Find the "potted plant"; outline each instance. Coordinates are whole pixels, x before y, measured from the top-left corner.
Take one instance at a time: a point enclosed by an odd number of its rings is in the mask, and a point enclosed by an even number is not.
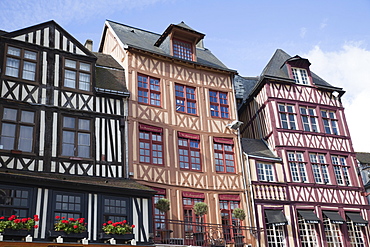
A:
[[[55,220],[56,218],[56,222],[54,225],[54,230],[50,230],[49,232],[49,236],[53,238],[59,237],[59,236],[66,239],[71,241],[80,240],[87,237],[86,227],[87,223],[86,223],[84,218],[76,218],[78,219],[70,218],[66,219],[66,217],[55,216]]]
[[[116,222],[108,221],[105,223],[103,223],[102,230],[103,231],[100,235],[100,239],[106,241],[113,238],[120,241],[127,241],[133,239],[134,239],[133,229],[135,228],[135,225],[132,225],[128,224],[126,220],[124,220],[120,222]]]
[[[235,235],[234,234],[235,247],[243,247],[244,245],[244,240],[242,240],[246,237],[242,235],[240,227],[241,225],[241,221],[243,221],[246,217],[245,211],[243,209],[239,208],[235,208],[232,213],[233,217],[239,220],[237,223],[238,228]]]
[[[5,239],[20,240],[20,239],[25,237],[28,235],[32,234],[33,229],[39,228],[37,227],[39,226],[35,223],[39,221],[38,215],[34,215],[33,219],[29,217],[27,218],[21,218],[15,215],[13,215],[8,218],[3,217],[5,216],[0,217],[0,233],[4,234]]]
[[[195,241],[197,246],[203,246],[205,241],[204,238],[204,232],[203,227],[204,229],[203,222],[203,218],[208,212],[208,206],[206,203],[202,202],[198,202],[194,204],[193,209],[196,216],[198,217],[200,225],[196,227],[198,231],[192,234],[195,236]]]
[[[169,199],[165,198],[161,198],[155,203],[154,207],[157,209],[161,212],[165,214],[170,210],[170,203]],[[160,235],[161,241],[162,243],[167,244],[168,244],[170,239],[170,234],[174,231],[165,228],[163,229],[159,229],[158,231]]]

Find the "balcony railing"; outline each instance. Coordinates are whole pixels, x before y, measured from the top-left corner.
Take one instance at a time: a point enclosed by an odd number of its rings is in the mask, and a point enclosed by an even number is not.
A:
[[[243,226],[212,224],[180,221],[176,220],[167,220],[162,224],[162,229],[155,229],[154,236],[154,242],[158,244],[180,245],[205,246],[224,246],[227,244],[234,244],[235,247],[242,247],[246,244],[253,242],[253,238],[257,238],[258,233],[257,228],[254,228]]]

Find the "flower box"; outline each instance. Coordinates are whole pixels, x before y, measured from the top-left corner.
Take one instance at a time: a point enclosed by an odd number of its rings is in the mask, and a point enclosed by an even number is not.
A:
[[[4,229],[4,230],[2,233],[3,237],[4,235],[4,240],[22,240],[28,235],[34,236],[33,235],[33,230],[22,229],[20,230],[15,230],[7,228],[8,229]]]
[[[49,238],[54,238],[54,239],[60,236],[63,238],[64,242],[77,242],[78,240],[82,240],[83,238],[87,238],[87,232],[77,233],[71,233],[67,234],[66,232],[62,231],[58,231],[50,230],[49,233]]]
[[[112,234],[100,233],[99,235],[99,239],[105,242],[107,242],[109,239],[114,238],[119,244],[124,243],[135,238],[135,235],[133,233],[119,234]]]

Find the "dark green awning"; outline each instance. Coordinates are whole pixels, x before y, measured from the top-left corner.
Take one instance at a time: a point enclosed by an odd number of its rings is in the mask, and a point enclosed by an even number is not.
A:
[[[316,224],[320,222],[320,220],[315,213],[311,210],[298,210],[298,213],[305,219],[307,223],[311,223]]]
[[[346,212],[347,217],[352,221],[356,224],[354,225],[362,226],[366,226],[368,223],[368,221],[364,220],[360,213],[356,212]]]
[[[340,216],[338,212],[334,211],[323,211],[323,215],[324,214],[329,218],[332,223],[337,224],[344,224],[345,222],[345,220]]]
[[[267,218],[267,222],[268,224],[279,225],[287,225],[288,223],[288,222],[285,216],[282,211],[283,210],[265,210],[266,218]]]

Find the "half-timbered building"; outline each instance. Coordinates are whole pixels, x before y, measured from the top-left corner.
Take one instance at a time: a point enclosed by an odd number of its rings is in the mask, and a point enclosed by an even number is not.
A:
[[[241,129],[242,141],[246,167],[247,183],[251,190],[255,216],[255,226],[264,229],[259,236],[259,246],[334,246],[338,247],[361,246],[369,246],[369,207],[363,192],[363,183],[357,171],[357,163],[341,99],[344,92],[341,88],[333,86],[312,72],[309,61],[299,56],[292,57],[280,49],[275,52],[259,78],[244,78],[240,77],[235,80],[238,89],[239,117],[244,123]]]
[[[169,25],[163,33],[159,34],[111,21],[106,21],[99,51],[115,58],[125,70],[127,88],[131,94],[128,110],[128,128],[129,132],[128,161],[130,177],[141,183],[157,191],[153,204],[160,198],[169,198],[171,207],[169,213],[164,213],[153,207],[154,240],[159,239],[161,230],[165,229],[173,231],[168,243],[199,245],[206,244],[206,242],[196,242],[195,233],[200,229],[193,224],[199,221],[193,210],[194,203],[205,202],[209,207],[209,213],[203,217],[206,224],[217,224],[223,227],[213,236],[203,236],[205,240],[217,240],[233,244],[236,231],[232,229],[238,221],[231,215],[235,207],[246,209],[245,191],[242,176],[240,148],[237,132],[237,114],[233,86],[234,71],[229,69],[204,46],[203,39],[205,35],[191,28],[184,23]],[[252,237],[248,234],[245,243],[251,243]],[[242,222],[243,226],[249,225],[249,222]]]
[[[152,197],[155,191],[130,179],[128,174],[126,146],[130,146],[127,139],[127,103],[129,95],[125,82],[124,70],[110,55],[91,52],[54,21],[44,23],[12,32],[1,32],[0,40],[0,216],[39,217],[38,226],[32,234],[35,240],[51,241],[53,226],[56,217],[77,218],[85,218],[87,223],[86,238],[93,242],[101,241],[102,224],[108,220],[117,221],[127,220],[131,224],[135,224],[134,232],[136,241],[142,243],[149,243],[150,224],[149,215]],[[91,46],[89,41],[86,46]]]

